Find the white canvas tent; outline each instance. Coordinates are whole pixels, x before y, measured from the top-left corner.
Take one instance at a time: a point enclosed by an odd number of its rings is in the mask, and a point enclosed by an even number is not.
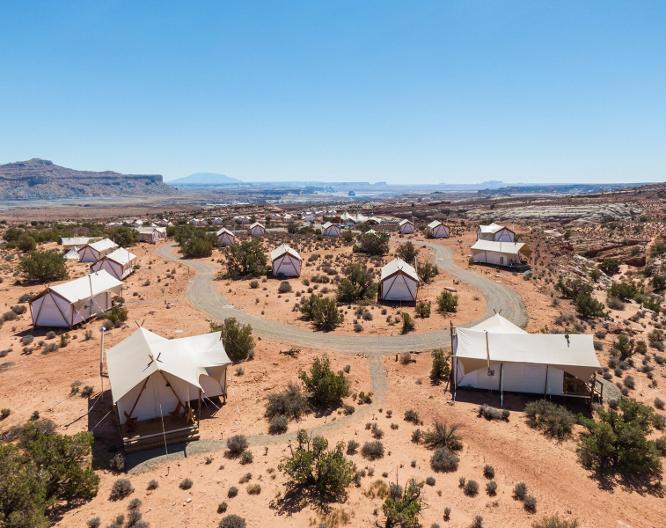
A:
[[[103,269],[80,278],[49,287],[30,302],[32,319],[34,327],[47,327],[70,328],[84,321],[109,310],[112,306],[112,300],[114,296],[119,294],[123,284]]]
[[[478,263],[494,264],[494,265],[510,267],[522,264],[521,256],[526,250],[526,244],[518,242],[502,242],[479,239],[471,246],[472,254],[471,258],[473,262]]]
[[[285,243],[276,248],[271,252],[272,272],[275,277],[297,277],[300,275],[302,264],[302,260],[298,252]]]
[[[499,391],[502,403],[504,392],[514,392],[554,396],[589,397],[591,389],[588,385],[600,365],[595,352],[591,335],[571,334],[529,334],[500,315],[497,314],[470,328],[456,328],[453,337],[453,359],[454,399],[457,388],[470,388]]]
[[[449,238],[449,227],[443,224],[439,220],[434,220],[427,225],[427,233],[429,237],[434,238]]]
[[[79,255],[77,251],[77,248],[74,247],[65,252],[63,256],[64,259],[69,260],[74,260],[78,261],[79,259]]]
[[[147,227],[140,227],[136,228],[138,235],[139,240],[143,242],[155,244],[161,240],[165,240],[167,237],[167,232],[166,227],[151,226]]]
[[[254,237],[262,237],[264,236],[266,231],[264,225],[258,222],[255,222],[250,226],[249,231],[250,235]]]
[[[404,219],[399,222],[398,227],[399,225],[399,233],[402,234],[410,234],[414,233],[415,229],[415,227],[412,221],[408,219]]]
[[[381,269],[380,282],[380,298],[383,301],[396,302],[416,302],[419,280],[417,273],[413,267],[398,257],[387,264]]]
[[[80,236],[82,237],[65,237],[61,238],[60,243],[63,247],[63,248],[67,250],[72,249],[77,249],[84,246],[90,242],[92,238],[88,237]]]
[[[106,360],[113,402],[116,406],[120,423],[146,420],[185,412],[191,400],[221,396],[226,398],[226,367],[231,363],[223,347],[220,332],[198,335],[170,340],[141,327],[128,337],[106,352]]]
[[[515,233],[510,229],[493,222],[493,223],[486,225],[479,225],[477,232],[477,240],[485,240],[503,242],[515,242]]]
[[[322,225],[322,235],[329,237],[339,237],[341,234],[341,230],[339,226],[330,222],[327,222]]]
[[[217,245],[223,247],[231,245],[236,242],[236,238],[235,233],[223,227],[216,232],[216,241]]]
[[[97,261],[106,255],[118,248],[118,244],[107,238],[95,242],[87,244],[78,250],[79,258],[80,262],[93,263]]]
[[[91,270],[94,272],[102,270],[105,270],[114,277],[119,280],[123,280],[133,272],[137,261],[137,257],[126,249],[124,248],[119,248],[105,256],[91,266]]]

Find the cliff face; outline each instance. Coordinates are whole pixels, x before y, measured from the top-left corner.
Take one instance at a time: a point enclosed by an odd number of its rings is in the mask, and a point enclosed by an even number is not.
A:
[[[48,160],[32,159],[31,160],[0,165],[0,200],[22,200],[59,199],[89,197],[124,197],[140,195],[173,194],[178,191],[164,183],[161,175],[129,175],[108,171],[103,172],[81,171],[59,166]]]

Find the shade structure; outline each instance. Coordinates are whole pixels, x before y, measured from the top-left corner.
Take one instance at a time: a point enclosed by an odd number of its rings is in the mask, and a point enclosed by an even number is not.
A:
[[[174,339],[168,339],[141,327],[128,337],[105,352],[113,402],[117,405],[120,422],[124,423],[129,419],[145,420],[169,413],[181,403],[198,397],[199,391],[208,398],[226,394],[226,367],[231,363],[224,349],[219,332]]]
[[[586,383],[600,367],[594,348],[592,336],[579,334],[529,334],[498,314],[470,328],[458,328],[455,333],[453,350],[455,379],[456,387],[462,387],[564,396],[569,395],[581,395],[574,381]]]
[[[123,283],[104,270],[100,270],[89,275],[49,287],[36,297],[30,303],[33,325],[40,327],[50,327],[67,328],[71,327],[108,310],[112,307],[113,296],[120,293]]]

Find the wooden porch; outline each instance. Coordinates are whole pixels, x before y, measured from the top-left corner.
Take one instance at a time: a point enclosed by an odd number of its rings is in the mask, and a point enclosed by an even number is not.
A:
[[[155,418],[148,420],[133,422],[129,427],[127,422],[120,427],[124,452],[131,452],[146,449],[163,447],[167,451],[170,444],[185,443],[199,439],[199,425],[198,418],[194,413],[191,419],[181,416],[167,415],[162,418]]]

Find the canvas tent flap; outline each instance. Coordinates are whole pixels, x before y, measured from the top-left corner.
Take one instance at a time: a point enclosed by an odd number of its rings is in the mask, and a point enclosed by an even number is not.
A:
[[[142,327],[106,352],[108,370],[114,404],[152,374],[160,371],[171,375],[199,389],[203,389],[200,383],[200,376],[208,374],[206,369],[227,365],[231,363],[224,349],[219,332],[169,340]]]

